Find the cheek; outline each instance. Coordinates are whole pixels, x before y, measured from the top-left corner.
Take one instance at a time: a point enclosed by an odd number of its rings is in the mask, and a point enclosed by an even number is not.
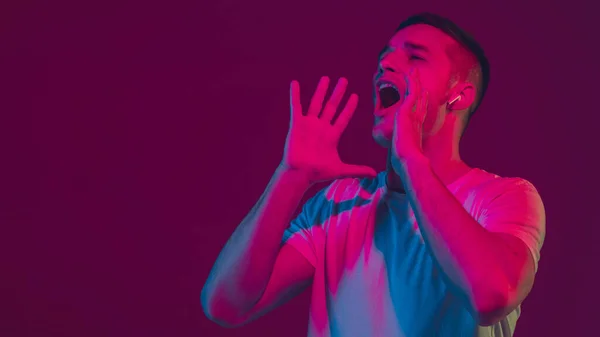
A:
[[[424,69],[421,74],[421,85],[423,89],[429,92],[430,100],[436,104],[440,104],[447,97],[449,89],[449,78],[444,71],[438,67],[430,69]]]
[[[436,132],[443,125],[445,117],[445,108],[447,101],[447,95],[448,93],[446,83],[441,83],[438,78],[435,82],[429,82],[426,88],[429,94],[428,107],[428,111],[423,124],[424,131],[431,133],[432,132]]]
[[[430,106],[429,110],[425,118],[423,126],[423,131],[428,134],[432,134],[437,132],[443,126],[445,119],[445,113],[443,108],[442,110],[438,104],[434,106]]]

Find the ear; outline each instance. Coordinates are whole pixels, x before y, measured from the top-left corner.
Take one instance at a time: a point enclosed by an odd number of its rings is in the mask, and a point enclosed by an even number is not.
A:
[[[453,111],[458,111],[467,109],[475,102],[476,94],[476,89],[474,85],[468,82],[463,82],[455,85],[455,87],[450,90],[447,101],[447,109]]]

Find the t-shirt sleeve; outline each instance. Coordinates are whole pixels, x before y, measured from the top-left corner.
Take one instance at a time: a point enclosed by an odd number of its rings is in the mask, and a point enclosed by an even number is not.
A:
[[[492,232],[499,232],[513,235],[523,241],[529,249],[535,262],[535,270],[537,271],[540,253],[545,237],[545,225],[546,221],[544,205],[538,192],[534,186],[529,182],[523,179],[506,179],[507,185],[503,186],[502,192],[490,201],[483,211],[479,222],[488,230]]]
[[[325,195],[325,189],[318,192],[303,205],[302,210],[297,217],[292,220],[289,226],[285,231],[282,241],[282,245],[286,244],[290,245],[300,252],[315,268],[317,264],[317,250],[315,237],[316,227],[321,225],[322,221],[320,216],[327,202]]]

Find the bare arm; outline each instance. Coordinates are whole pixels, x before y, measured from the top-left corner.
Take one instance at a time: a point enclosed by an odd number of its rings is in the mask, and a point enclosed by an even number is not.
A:
[[[322,77],[305,115],[302,111],[298,82],[291,83],[291,120],[282,163],[259,201],[234,232],[220,254],[202,290],[201,297],[203,309],[208,317],[224,326],[237,326],[257,317],[301,291],[311,281],[315,268],[291,246],[285,245],[280,249],[284,233],[303,195],[313,182],[328,181],[344,177],[375,176],[376,172],[372,168],[346,164],[340,160],[337,147],[341,134],[355,110],[358,98],[353,93],[336,120],[331,122],[346,89],[347,81],[340,78],[324,108],[323,103],[330,79]]]
[[[437,177],[429,165],[428,159],[407,160],[402,167],[402,176],[411,205],[415,212],[421,233],[439,265],[451,282],[456,286],[469,302],[480,325],[491,325],[501,320],[521,303],[532,288],[535,273],[533,257],[524,242],[513,235],[491,232],[478,223],[464,208]],[[525,211],[536,213],[533,202],[522,197],[524,206]]]
[[[520,192],[511,197],[510,207],[485,206],[491,217],[482,226],[463,206],[439,179],[423,150],[423,126],[428,109],[428,95],[426,91],[422,91],[417,69],[408,74],[409,95],[396,112],[391,157],[392,167],[403,183],[417,222],[426,244],[443,273],[470,307],[473,315],[480,325],[492,325],[499,321],[516,308],[528,294],[533,284],[535,272],[535,261],[530,249],[523,238],[532,236],[522,234],[526,228],[535,228],[535,232],[540,233],[544,224],[542,203],[536,193]],[[517,208],[520,216],[512,217],[506,215],[510,208]],[[490,227],[496,227],[496,231],[490,231]]]
[[[234,232],[217,259],[201,293],[202,306],[207,316],[222,325],[233,326],[241,324],[259,314],[286,295],[297,292],[308,284],[314,272],[314,267],[292,247],[285,246],[280,250],[282,237],[301,199],[310,185],[305,176],[298,172],[278,168],[261,198],[255,206]]]

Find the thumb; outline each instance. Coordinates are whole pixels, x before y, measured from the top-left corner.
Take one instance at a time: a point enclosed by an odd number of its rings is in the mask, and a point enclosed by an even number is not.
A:
[[[357,165],[351,165],[345,164],[340,171],[340,175],[342,178],[359,177],[373,177],[377,176],[377,172],[372,168],[367,166]]]

